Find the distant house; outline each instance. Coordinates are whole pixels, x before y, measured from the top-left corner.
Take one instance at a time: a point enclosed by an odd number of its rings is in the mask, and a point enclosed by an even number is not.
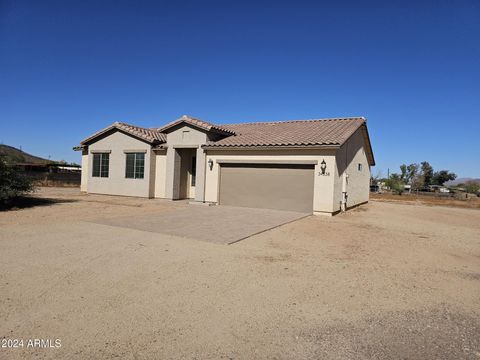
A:
[[[227,205],[331,214],[340,210],[367,202],[369,198],[370,166],[375,164],[365,118],[345,118],[217,125],[188,116],[184,116],[160,128],[144,128],[117,122],[84,139],[76,149],[82,151],[82,190],[91,193],[175,199],[191,199],[195,201]]]
[[[431,185],[428,187],[432,190],[430,191],[441,193],[450,193],[450,191],[447,187],[439,185]]]

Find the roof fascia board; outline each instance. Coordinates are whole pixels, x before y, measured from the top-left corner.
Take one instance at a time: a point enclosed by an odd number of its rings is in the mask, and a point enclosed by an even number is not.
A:
[[[362,127],[363,127],[363,131],[364,139],[368,148],[368,153],[370,154],[371,160],[370,166],[375,166],[375,160],[373,152],[373,148],[372,148],[368,130],[368,129],[365,122]]]
[[[177,126],[180,127],[182,124],[199,130],[206,133],[210,131],[198,125],[194,124],[182,119],[174,123],[158,129],[159,132],[167,134],[170,132],[175,131]]]
[[[334,149],[335,150],[340,148],[340,145],[316,145],[294,146],[221,146],[203,145],[202,148],[206,150],[228,150],[232,151],[249,150],[255,151],[256,150],[309,150],[313,149],[318,150],[330,150]]]
[[[174,131],[176,131],[171,129],[174,128],[183,124],[199,130],[206,133],[215,133],[228,136],[234,135],[234,131],[230,132],[224,131],[215,127],[211,127],[210,129],[207,129],[197,124],[189,122],[189,121],[185,119],[181,119],[171,124],[164,127],[158,129],[159,132],[167,134],[170,132]]]
[[[245,159],[241,160],[229,159],[231,160],[224,159],[220,159],[216,161],[216,163],[221,164],[280,164],[303,165],[316,165],[318,164],[318,160],[251,160]]]
[[[360,129],[362,130],[362,134],[364,139],[364,141],[367,147],[367,155],[369,162],[370,167],[371,166],[375,166],[375,162],[373,154],[373,150],[371,146],[370,140],[368,134],[368,129],[366,124],[366,120],[367,119],[363,118],[364,122],[354,131],[352,133],[339,147],[339,148],[345,144],[349,141],[351,137],[353,137],[356,132]]]
[[[153,141],[149,141],[140,137],[125,131],[115,126],[111,126],[108,130],[106,129],[100,133],[90,138],[87,138],[87,141],[82,142],[81,145],[84,146],[90,145],[93,143],[111,135],[112,134],[117,131],[122,133],[123,134],[131,137],[150,145],[155,144],[159,141],[157,140]],[[99,139],[97,138],[102,137]]]

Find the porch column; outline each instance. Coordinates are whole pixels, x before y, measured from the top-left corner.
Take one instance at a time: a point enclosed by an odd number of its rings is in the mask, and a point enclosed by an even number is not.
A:
[[[180,186],[180,165],[181,159],[180,155],[177,150],[172,147],[168,147],[167,151],[166,172],[166,198],[174,200],[179,198]]]
[[[204,150],[200,146],[196,151],[196,173],[195,196],[195,201],[204,202],[205,198],[205,178],[206,158],[206,154]]]

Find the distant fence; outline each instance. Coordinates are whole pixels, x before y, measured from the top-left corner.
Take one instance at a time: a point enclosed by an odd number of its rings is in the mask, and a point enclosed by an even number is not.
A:
[[[440,198],[450,198],[454,197],[454,193],[433,192],[419,191],[412,190],[411,192],[407,192],[407,191],[402,194],[407,195],[411,195],[426,196]]]
[[[75,187],[80,186],[81,180],[81,172],[64,172],[60,173],[46,172],[30,172],[28,171],[24,174],[33,180],[34,184],[38,186],[48,186],[71,187]]]
[[[401,195],[404,196],[413,196],[424,197],[437,198],[450,199],[465,200],[467,199],[476,197],[476,196],[472,194],[468,194],[464,192],[452,192],[448,193],[438,192],[410,191],[412,192],[405,192]]]

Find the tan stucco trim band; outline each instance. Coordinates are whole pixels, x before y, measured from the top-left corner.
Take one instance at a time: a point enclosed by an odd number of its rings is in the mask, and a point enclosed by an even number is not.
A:
[[[288,164],[295,165],[316,165],[318,164],[318,160],[247,160],[249,159],[240,160],[232,159],[228,160],[220,159],[215,161],[217,162],[215,163],[222,164],[285,164],[290,165]]]
[[[111,153],[111,150],[92,150],[89,152],[94,153]]]
[[[176,149],[185,149],[183,148],[191,149],[195,149],[200,147],[197,145],[173,145],[173,148]]]

